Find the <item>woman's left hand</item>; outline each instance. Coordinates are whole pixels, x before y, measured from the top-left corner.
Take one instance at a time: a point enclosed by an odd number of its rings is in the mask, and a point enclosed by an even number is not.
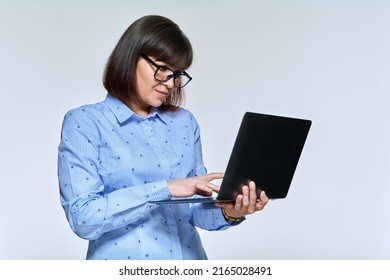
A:
[[[234,204],[232,203],[215,203],[216,206],[223,208],[225,214],[233,218],[240,218],[246,215],[256,213],[254,212],[261,211],[265,206],[269,200],[264,191],[261,191],[259,199],[257,196],[256,187],[255,183],[252,180],[246,187],[246,185],[242,187],[242,194],[238,195]]]

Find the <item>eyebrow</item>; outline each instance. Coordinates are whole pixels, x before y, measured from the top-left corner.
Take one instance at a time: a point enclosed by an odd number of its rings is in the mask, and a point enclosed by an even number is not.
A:
[[[154,61],[148,56],[144,54],[141,54],[141,56],[151,63],[156,67],[164,67],[174,72],[175,73],[180,72],[178,73],[183,73],[186,71],[184,70],[176,70],[172,69],[173,67],[167,63],[162,61],[157,61],[159,62],[158,64],[156,61]],[[160,63],[161,63],[164,65],[159,65],[159,64]]]

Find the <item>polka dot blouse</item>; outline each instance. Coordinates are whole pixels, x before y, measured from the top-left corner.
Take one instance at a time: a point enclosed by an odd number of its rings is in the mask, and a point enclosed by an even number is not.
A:
[[[141,117],[135,114],[119,100],[108,95],[102,103],[84,106],[67,112],[62,125],[61,140],[58,151],[58,172],[61,202],[71,228],[80,237],[89,240],[87,259],[208,259],[202,246],[196,227],[208,230],[222,230],[231,226],[223,217],[220,209],[210,204],[192,204],[158,205],[148,202],[171,198],[167,186],[167,180],[207,174],[203,164],[199,128],[194,116],[185,108],[174,112],[163,112],[153,107],[148,117]]]

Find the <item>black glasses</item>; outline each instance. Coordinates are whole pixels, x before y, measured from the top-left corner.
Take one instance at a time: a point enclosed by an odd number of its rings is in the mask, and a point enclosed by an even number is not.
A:
[[[156,67],[156,70],[154,74],[154,78],[158,81],[163,82],[165,82],[173,78],[174,86],[180,88],[182,88],[188,84],[192,79],[192,77],[188,75],[185,71],[176,71],[172,70],[167,67],[159,65],[158,65],[151,59],[147,56],[143,54],[140,55],[149,62],[155,67]]]

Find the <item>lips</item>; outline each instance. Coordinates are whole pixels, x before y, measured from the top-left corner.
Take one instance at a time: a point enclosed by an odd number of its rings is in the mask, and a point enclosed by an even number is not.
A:
[[[166,97],[167,95],[168,97],[169,92],[168,91],[164,91],[156,90],[158,93]]]

